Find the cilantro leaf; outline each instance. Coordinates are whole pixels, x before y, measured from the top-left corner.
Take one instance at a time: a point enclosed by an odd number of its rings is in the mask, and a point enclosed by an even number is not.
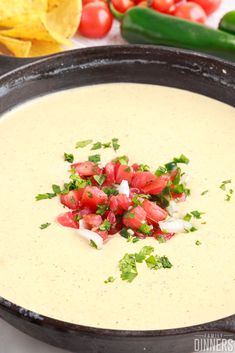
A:
[[[135,254],[125,254],[121,260],[119,262],[119,268],[121,272],[121,276],[120,274],[121,279],[126,281],[130,283],[131,282],[135,279],[138,274],[136,264]]]
[[[105,284],[112,283],[116,280],[115,279],[113,276],[109,276],[104,282]]]
[[[152,229],[153,228],[146,223],[142,224],[138,229],[138,231],[142,233],[142,234],[149,235]]]
[[[42,230],[45,229],[51,225],[51,223],[47,223],[49,222],[42,224],[41,224],[39,228]]]
[[[96,142],[96,144],[95,142],[91,148],[91,150],[95,150],[103,148],[102,147],[102,143],[100,142]]]
[[[101,159],[99,154],[94,154],[96,155],[92,155],[88,157],[88,159],[90,162],[94,162],[95,164],[99,163]]]
[[[58,195],[59,194],[61,194],[61,190],[60,186],[59,186],[55,184],[53,184],[52,187],[53,192]]]
[[[101,174],[99,175],[94,175],[94,178],[99,185],[102,185],[104,182],[106,178],[106,175],[105,174]]]
[[[145,246],[138,252],[140,253],[136,253],[135,256],[136,262],[141,263],[145,260],[146,256],[150,255],[154,250],[155,249],[151,246]]]
[[[97,244],[92,240],[90,240],[90,246],[96,249],[97,249]]]
[[[191,214],[194,218],[199,219],[201,219],[201,216],[206,213],[202,212],[200,212],[196,210],[197,211],[192,211]]]
[[[46,193],[44,194],[39,194],[35,197],[37,201],[47,199],[51,199],[55,197],[57,195],[54,193]]]
[[[87,139],[89,140],[78,141],[76,144],[75,148],[77,149],[79,148],[83,148],[87,146],[93,142],[93,140],[91,139]]]
[[[99,204],[98,203],[97,208],[96,214],[101,215],[101,216],[104,215],[104,214],[108,209],[109,208],[108,205],[104,204]]]
[[[104,187],[103,192],[104,190],[104,194],[105,192],[108,196],[113,195],[117,195],[119,193],[117,189],[115,188]]]
[[[180,163],[184,164],[188,164],[189,162],[189,160],[185,155],[181,154],[180,157],[176,158],[173,159],[173,162],[177,164]]]
[[[199,245],[203,244],[198,240],[196,240],[195,245],[199,246]]]
[[[101,225],[100,224],[99,230],[104,231],[106,230],[109,231],[111,227],[111,224],[106,218]]]
[[[74,155],[72,154],[64,153],[64,161],[66,161],[70,163],[73,163],[74,159]]]
[[[203,196],[209,192],[209,190],[206,190],[202,192],[201,195],[202,196]]]
[[[113,138],[112,141],[112,146],[114,150],[115,151],[119,149],[120,147],[119,142],[118,144],[119,140],[118,138]]]

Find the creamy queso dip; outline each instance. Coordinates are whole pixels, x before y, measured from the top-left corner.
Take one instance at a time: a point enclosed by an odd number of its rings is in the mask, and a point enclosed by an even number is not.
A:
[[[0,168],[1,172],[0,195],[0,295],[26,308],[57,319],[91,326],[118,329],[166,329],[202,323],[221,318],[235,313],[235,219],[234,215],[235,197],[229,202],[225,202],[225,192],[218,188],[223,180],[232,179],[235,183],[234,143],[235,121],[235,110],[229,106],[199,95],[176,89],[137,84],[105,84],[71,90],[43,97],[19,107],[5,115],[0,121]],[[113,137],[119,137],[121,145],[118,155],[127,154],[132,161],[149,164],[153,169],[183,153],[190,158],[190,164],[184,168],[190,176],[189,186],[192,194],[182,206],[186,211],[197,210],[206,212],[202,221],[207,221],[197,232],[177,235],[165,244],[159,244],[155,239],[147,239],[134,244],[117,235],[99,251],[92,248],[70,228],[65,228],[54,222],[56,216],[64,210],[58,199],[35,201],[35,195],[49,191],[53,183],[61,184],[68,179],[68,164],[62,160],[64,152],[75,154],[76,161],[84,161],[90,153],[89,148],[74,150],[76,141],[92,138],[96,141],[107,141]],[[145,266],[139,266],[139,276],[131,283],[126,283],[119,278],[118,262],[126,252],[134,253],[145,245],[154,245],[156,254],[168,256],[173,265],[172,269],[152,271]],[[109,161],[115,154],[109,149],[102,151],[102,162]],[[114,283],[104,285],[104,280],[111,275],[116,278]],[[52,222],[51,226],[44,230],[38,229],[41,223]],[[209,189],[208,194],[201,196],[202,191]],[[196,240],[202,241],[200,246],[195,245]]]

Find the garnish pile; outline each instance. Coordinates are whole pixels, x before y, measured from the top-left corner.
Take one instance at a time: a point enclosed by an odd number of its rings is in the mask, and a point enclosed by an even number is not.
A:
[[[64,153],[64,159],[71,164],[69,180],[62,188],[57,185],[52,185],[53,192],[35,196],[37,200],[48,199],[58,196],[62,205],[69,210],[57,216],[57,221],[63,226],[77,229],[79,235],[89,240],[94,247],[100,248],[107,239],[117,233],[133,242],[140,238],[153,237],[163,243],[176,233],[187,232],[195,230],[189,220],[177,217],[177,203],[185,201],[190,192],[186,185],[186,178],[179,165],[189,163],[189,159],[182,155],[154,171],[144,164],[130,163],[127,156],[116,157],[102,167],[100,155],[96,154],[89,156],[87,161],[75,163],[73,154]],[[95,142],[90,149],[95,150],[106,148],[112,148],[116,151],[120,146],[117,138],[108,143]],[[76,148],[82,148],[92,143],[91,140],[77,142]]]

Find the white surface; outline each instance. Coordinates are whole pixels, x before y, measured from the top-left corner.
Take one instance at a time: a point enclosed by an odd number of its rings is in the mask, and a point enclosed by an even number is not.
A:
[[[4,322],[0,318],[0,353],[64,353],[68,352],[66,351],[55,348],[40,342],[18,331]],[[108,37],[104,38],[106,39],[92,41],[85,38],[76,38],[74,41],[76,47],[80,48],[88,46],[100,45],[115,44],[122,44],[124,43],[120,37],[119,32],[119,25],[116,21]],[[234,9],[235,11],[235,0],[223,0],[223,3],[220,9],[214,14],[209,18],[208,24],[216,27],[221,16],[228,11]],[[229,351],[227,350],[222,351],[217,349],[217,351],[223,353]],[[235,353],[235,344],[232,352]],[[215,350],[212,352],[216,352]]]

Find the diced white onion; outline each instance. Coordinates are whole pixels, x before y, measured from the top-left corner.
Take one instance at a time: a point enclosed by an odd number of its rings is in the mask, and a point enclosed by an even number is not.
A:
[[[103,240],[101,236],[95,232],[92,231],[87,229],[79,229],[76,231],[78,235],[88,240],[88,241],[92,241],[91,240],[96,244],[97,248],[97,249],[101,249],[103,246]]]
[[[189,175],[185,173],[185,174],[182,175],[180,179],[180,184],[185,184],[185,186],[188,182],[189,180]]]
[[[191,229],[192,228],[192,224],[189,222],[182,219],[168,218],[170,219],[168,219],[164,221],[160,221],[159,224],[161,230],[166,233],[181,233]]]
[[[122,182],[117,187],[119,193],[124,194],[125,194],[128,198],[130,194],[130,190],[129,185],[127,180],[122,180]]]
[[[83,219],[80,219],[79,222],[79,229],[88,229],[88,227],[86,223]]]
[[[178,207],[176,202],[172,200],[169,202],[169,205],[166,209],[168,212],[170,216],[172,216],[176,213],[178,213]]]

